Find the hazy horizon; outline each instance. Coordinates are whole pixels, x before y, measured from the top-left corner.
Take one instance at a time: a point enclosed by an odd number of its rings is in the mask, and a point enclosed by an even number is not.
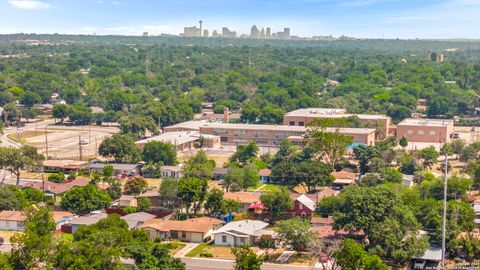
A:
[[[0,5],[0,34],[23,33],[54,34],[52,33],[69,34],[127,35],[140,35],[145,31],[155,36],[162,33],[177,35],[183,31],[183,27],[197,25],[200,19],[204,21],[204,29],[220,31],[225,26],[241,34],[249,34],[251,25],[256,25],[260,28],[270,26],[273,32],[282,31],[284,27],[290,27],[292,35],[304,37],[333,35],[337,37],[343,35],[361,38],[412,39],[480,39],[480,29],[475,26],[480,25],[480,1],[472,0],[426,0],[422,1],[406,0],[299,0],[292,1],[284,0],[271,1],[249,0],[211,0],[197,1],[189,0],[179,1],[165,0],[161,1],[147,0],[86,0],[82,1],[58,0],[1,0]]]

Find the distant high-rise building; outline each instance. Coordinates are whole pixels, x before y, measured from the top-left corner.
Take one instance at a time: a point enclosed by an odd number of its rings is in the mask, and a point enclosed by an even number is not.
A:
[[[215,30],[212,32],[212,37],[221,37],[221,34],[217,32],[219,31]]]
[[[285,39],[290,39],[291,37],[290,28],[284,28],[283,37]]]
[[[250,37],[253,38],[260,38],[260,31],[256,25],[253,25],[251,29]]]
[[[222,30],[222,36],[228,38],[235,38],[237,37],[237,33],[234,31],[230,31],[227,27],[223,27]]]
[[[271,29],[272,28],[268,27],[266,29],[266,37],[271,37]]]
[[[202,29],[203,25],[203,21],[201,19],[199,22],[200,30],[199,28],[200,32],[200,37],[203,33],[203,27]]]
[[[201,36],[201,32],[200,29],[195,26],[191,27],[184,27],[184,31],[183,36],[188,37],[199,37]]]
[[[265,30],[263,27],[260,32],[260,38],[265,38]]]
[[[204,31],[203,29],[203,37],[208,37],[209,36],[209,32],[206,28]]]
[[[143,37],[148,37],[149,33],[147,32],[143,32]]]

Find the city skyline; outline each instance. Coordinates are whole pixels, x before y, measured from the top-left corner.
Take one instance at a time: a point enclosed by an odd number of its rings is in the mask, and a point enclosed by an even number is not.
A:
[[[342,35],[367,38],[480,38],[480,30],[476,26],[480,24],[480,2],[473,0],[427,0],[423,1],[405,0],[287,0],[271,1],[249,0],[242,1],[234,0],[176,1],[166,0],[161,2],[150,0],[135,1],[131,0],[94,0],[76,1],[54,0],[1,0],[0,5],[0,33],[35,33],[98,34],[141,35],[145,31],[153,35],[182,33],[185,26],[197,25],[198,20],[203,19],[204,29],[208,29],[211,36],[214,29],[220,33],[225,26],[239,36],[243,34],[249,35],[252,24],[258,25],[259,29],[269,27],[274,31],[281,31],[285,26],[292,29],[292,35],[303,37],[334,35],[338,37]]]

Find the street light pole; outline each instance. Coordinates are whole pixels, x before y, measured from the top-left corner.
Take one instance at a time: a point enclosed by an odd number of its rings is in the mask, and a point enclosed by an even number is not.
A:
[[[443,202],[443,209],[442,238],[442,269],[445,270],[445,266],[446,242],[446,224],[447,204],[447,192],[448,172],[448,157],[446,152],[445,155],[445,172]]]

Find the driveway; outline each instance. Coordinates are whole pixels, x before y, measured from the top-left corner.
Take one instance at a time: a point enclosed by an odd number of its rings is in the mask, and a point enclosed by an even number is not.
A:
[[[228,260],[211,259],[193,258],[184,257],[180,259],[187,265],[186,270],[229,270],[233,269],[234,261]],[[284,265],[276,264],[266,263],[262,265],[262,270],[312,270],[316,268],[309,266],[288,265],[282,264]]]
[[[200,244],[198,243],[188,243],[184,248],[177,252],[174,256],[176,258],[182,258],[192,250],[198,246]]]

